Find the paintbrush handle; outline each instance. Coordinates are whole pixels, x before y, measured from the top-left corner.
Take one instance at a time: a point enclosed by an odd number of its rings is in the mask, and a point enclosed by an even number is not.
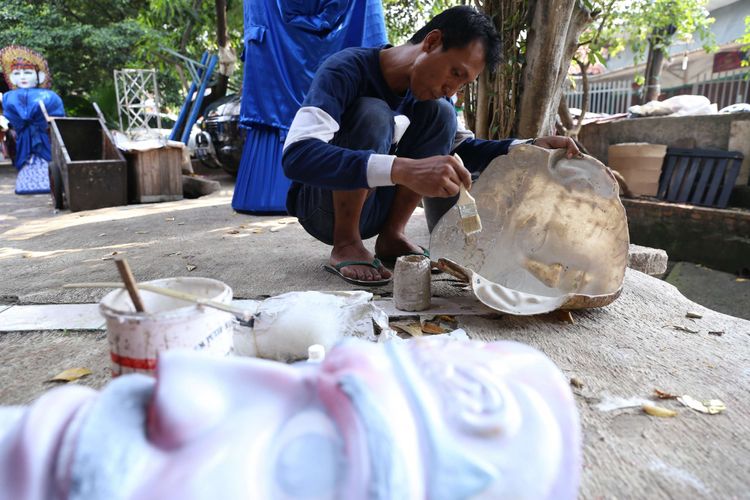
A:
[[[463,184],[460,185],[459,197],[457,203],[459,205],[464,205],[471,204],[475,203],[475,199],[471,195]]]

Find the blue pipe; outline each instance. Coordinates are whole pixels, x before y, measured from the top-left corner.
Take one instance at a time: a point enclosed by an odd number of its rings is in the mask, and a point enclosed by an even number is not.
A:
[[[205,73],[203,75],[201,84],[191,110],[190,116],[184,128],[181,142],[188,144],[191,130],[197,119],[205,93],[213,71],[218,61],[218,55],[212,55],[209,60]]]
[[[192,103],[192,98],[197,86],[200,83],[194,79],[191,84],[185,101],[183,105],[176,121],[170,133],[169,140],[178,140],[178,135]],[[198,70],[198,76],[200,77],[208,59],[208,51],[205,51],[202,56]]]

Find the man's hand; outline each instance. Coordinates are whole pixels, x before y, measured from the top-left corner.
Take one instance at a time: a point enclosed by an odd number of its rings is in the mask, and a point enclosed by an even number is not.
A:
[[[423,196],[430,197],[450,197],[459,194],[459,185],[463,184],[468,190],[471,186],[471,174],[461,163],[458,159],[451,156],[435,156],[422,159],[412,159],[397,157],[393,163],[391,173],[391,180],[395,184],[404,186]]]
[[[567,149],[566,157],[569,158],[578,157],[582,155],[575,143],[570,137],[558,136],[547,136],[538,138],[534,141],[534,145],[549,149]]]

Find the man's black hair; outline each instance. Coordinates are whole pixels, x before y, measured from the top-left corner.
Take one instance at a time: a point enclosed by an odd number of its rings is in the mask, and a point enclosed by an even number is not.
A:
[[[485,65],[492,72],[501,60],[500,38],[490,18],[486,15],[469,6],[458,6],[446,10],[436,16],[412,36],[408,43],[415,44],[421,43],[430,31],[438,29],[442,32],[442,47],[444,51],[452,48],[463,48],[475,40],[480,39],[485,49]]]

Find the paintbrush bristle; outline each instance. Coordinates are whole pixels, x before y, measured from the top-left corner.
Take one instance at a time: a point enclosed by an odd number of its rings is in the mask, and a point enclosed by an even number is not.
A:
[[[470,235],[481,231],[482,227],[481,220],[477,213],[476,215],[461,218],[461,223],[463,231],[465,235]]]
[[[461,185],[459,197],[457,204],[462,229],[465,235],[470,235],[482,230],[482,227],[476,203],[473,197],[468,193],[463,185]]]

